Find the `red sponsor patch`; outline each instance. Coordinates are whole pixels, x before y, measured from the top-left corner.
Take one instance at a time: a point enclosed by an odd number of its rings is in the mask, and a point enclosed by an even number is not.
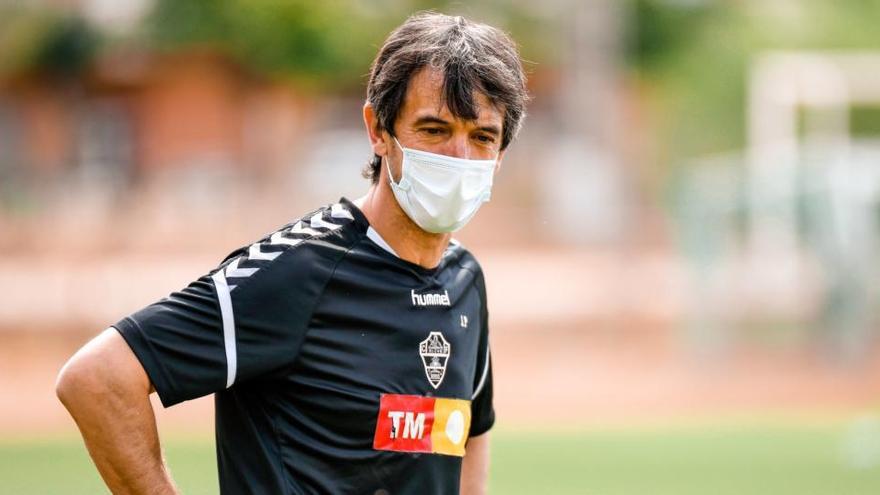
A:
[[[379,450],[388,450],[404,452],[411,452],[432,453],[432,443],[431,434],[434,422],[435,398],[411,395],[382,394],[380,398],[380,406],[374,439],[373,448]]]
[[[382,394],[373,445],[374,449],[407,452],[430,453],[464,457],[471,418],[471,404],[469,400],[409,395]]]

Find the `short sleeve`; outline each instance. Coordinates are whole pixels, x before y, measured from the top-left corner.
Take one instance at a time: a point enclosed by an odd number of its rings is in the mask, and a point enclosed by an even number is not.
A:
[[[489,342],[488,312],[486,301],[485,283],[481,272],[477,280],[481,296],[481,333],[473,393],[471,405],[472,411],[472,417],[469,435],[472,437],[480,435],[491,429],[495,420],[495,414],[493,402],[493,378],[490,347]]]
[[[211,276],[204,276],[183,289],[121,320],[113,326],[119,331],[141,363],[165,407],[222,389],[225,383],[226,361],[223,344],[222,322]]]
[[[332,265],[318,251],[303,243],[292,249],[264,254],[264,259],[249,258],[244,250],[233,254],[215,271],[198,279],[185,288],[125,318],[114,325],[135,353],[148,375],[165,407],[225,389],[288,365],[295,359],[307,329],[313,308],[332,270]]]

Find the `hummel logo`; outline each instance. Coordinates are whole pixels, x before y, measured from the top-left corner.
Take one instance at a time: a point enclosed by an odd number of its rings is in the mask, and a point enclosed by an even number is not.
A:
[[[412,302],[414,306],[451,306],[448,290],[446,290],[442,293],[433,293],[417,294],[413,289],[411,291]]]

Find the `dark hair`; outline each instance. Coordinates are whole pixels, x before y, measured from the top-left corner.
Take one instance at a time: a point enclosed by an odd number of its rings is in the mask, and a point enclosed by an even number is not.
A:
[[[426,66],[433,68],[443,73],[442,94],[447,107],[455,117],[470,120],[478,118],[474,95],[475,90],[485,94],[491,103],[504,111],[501,145],[502,150],[508,146],[518,132],[525,114],[525,105],[528,98],[525,86],[525,76],[515,44],[503,31],[487,25],[473,22],[459,16],[450,16],[432,12],[421,12],[410,17],[388,36],[372,65],[367,91],[367,100],[372,106],[381,128],[394,136],[394,125],[404,101],[409,82],[413,75]],[[381,157],[375,155],[362,172],[365,177],[376,183],[380,175]]]

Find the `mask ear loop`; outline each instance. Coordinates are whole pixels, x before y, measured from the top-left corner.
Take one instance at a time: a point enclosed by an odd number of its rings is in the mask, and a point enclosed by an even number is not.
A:
[[[398,188],[403,191],[407,191],[409,188],[409,182],[405,180],[403,169],[406,152],[395,136],[391,136],[401,151],[402,156],[401,167],[401,178],[399,182],[395,184],[390,167],[390,160],[388,160],[388,155],[386,155],[385,160],[389,183],[393,187]]]

